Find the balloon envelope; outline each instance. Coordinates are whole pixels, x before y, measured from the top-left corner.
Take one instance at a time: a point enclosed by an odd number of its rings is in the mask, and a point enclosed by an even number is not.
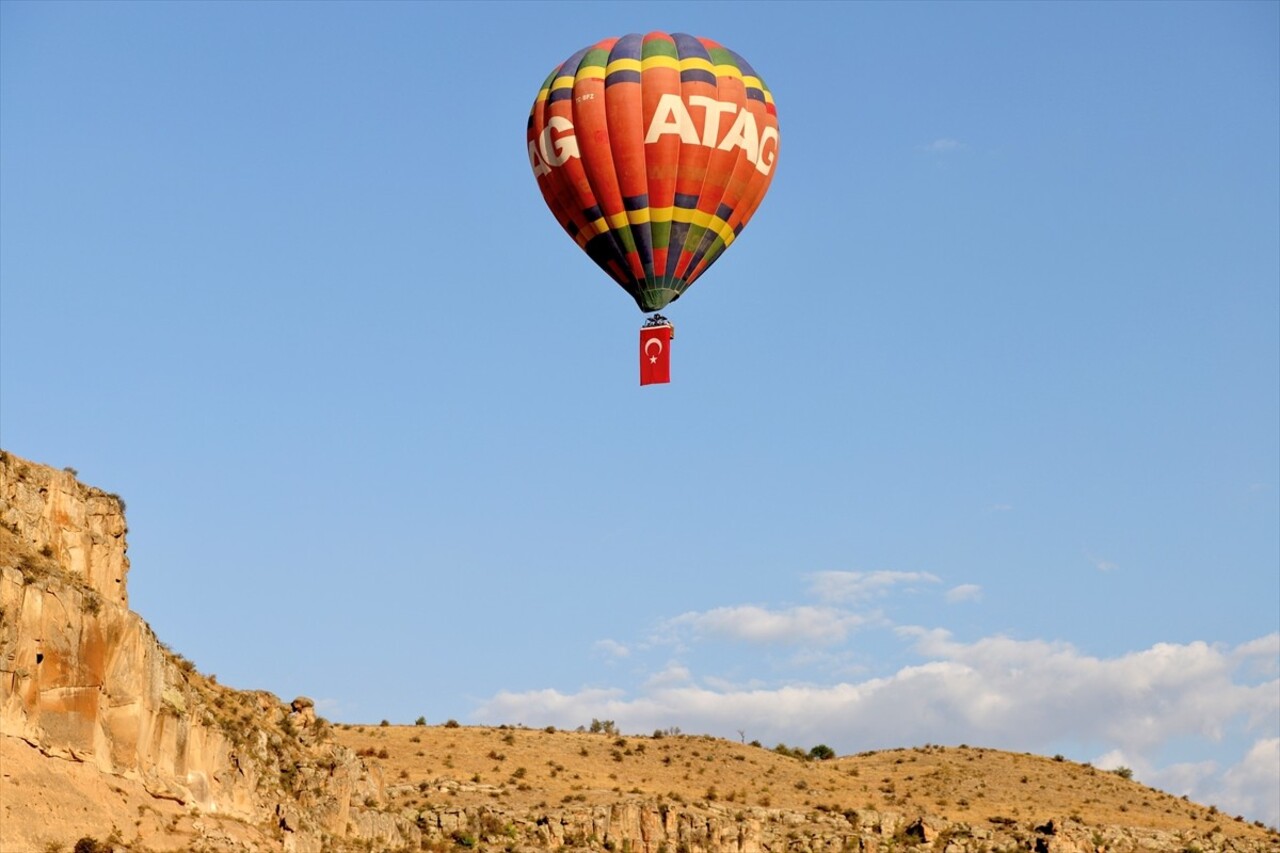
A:
[[[564,229],[588,255],[633,297],[643,312],[657,311],[681,295],[739,235],[760,203],[772,179],[779,146],[778,122],[772,95],[755,71],[737,54],[706,38],[654,32],[607,39],[573,54],[547,77],[531,109],[527,132],[528,157],[544,199]]]

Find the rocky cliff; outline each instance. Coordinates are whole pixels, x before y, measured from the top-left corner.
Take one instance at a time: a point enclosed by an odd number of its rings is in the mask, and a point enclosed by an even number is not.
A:
[[[286,705],[269,693],[231,690],[206,677],[160,642],[145,621],[127,608],[128,557],[123,503],[118,497],[79,483],[71,471],[57,471],[4,453],[0,455],[0,734],[4,750],[0,794],[0,848],[8,853],[76,839],[78,832],[101,837],[114,828],[121,841],[141,840],[158,849],[212,848],[314,850],[378,821],[352,820],[352,802],[377,804],[382,797],[380,779],[350,751],[334,744],[307,699]],[[156,816],[165,818],[161,832],[143,833]],[[127,802],[134,814],[120,811],[118,800]],[[68,798],[68,788],[84,795]]]

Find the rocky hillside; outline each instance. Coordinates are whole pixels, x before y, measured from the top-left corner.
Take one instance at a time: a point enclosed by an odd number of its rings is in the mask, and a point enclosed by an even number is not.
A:
[[[384,771],[389,810],[417,816],[432,837],[502,847],[509,839],[546,848],[589,846],[650,851],[727,850],[935,851],[942,853],[1151,850],[1155,851],[1280,850],[1280,833],[1152,789],[1124,775],[1069,761],[972,747],[923,746],[819,760],[798,749],[742,744],[717,738],[658,732],[643,737],[606,730],[597,734],[511,727],[339,725],[335,737]]]
[[[924,747],[818,760],[788,750],[668,732],[644,736],[528,729],[446,726],[333,726],[315,716],[311,701],[227,688],[163,645],[127,603],[126,525],[120,498],[77,482],[73,472],[55,470],[0,452],[0,851],[199,851],[618,850],[639,853],[796,851],[1096,853],[1126,851],[1280,853],[1278,833],[1145,787],[1130,779],[1066,761],[966,747]]]

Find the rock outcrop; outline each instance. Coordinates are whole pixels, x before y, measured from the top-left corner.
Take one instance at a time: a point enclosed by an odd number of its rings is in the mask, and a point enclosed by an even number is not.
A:
[[[126,526],[121,499],[79,483],[71,471],[59,471],[0,453],[0,737],[19,740],[48,759],[54,785],[59,761],[89,765],[105,777],[140,788],[154,800],[174,804],[182,814],[202,816],[188,838],[173,837],[177,847],[228,832],[223,825],[231,820],[257,830],[232,832],[244,849],[322,850],[329,840],[358,832],[361,822],[352,820],[352,803],[380,802],[381,782],[365,763],[327,738],[327,723],[315,716],[312,702],[301,698],[286,706],[270,693],[232,690],[200,675],[192,664],[162,645],[145,621],[127,608]],[[23,849],[51,828],[21,822],[18,810],[26,797],[39,797],[31,782],[20,787],[4,776],[3,849]],[[93,803],[85,802],[83,812],[104,819]],[[417,837],[417,828],[402,821],[404,832]],[[9,742],[6,755],[17,755]]]

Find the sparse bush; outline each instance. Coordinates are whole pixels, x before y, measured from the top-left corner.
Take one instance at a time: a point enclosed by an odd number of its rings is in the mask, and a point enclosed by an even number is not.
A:
[[[780,742],[774,747],[774,751],[778,754],[804,760],[810,756],[800,747],[790,747],[785,744]]]
[[[603,721],[593,718],[589,727],[589,732],[597,734],[602,733],[608,735],[614,735],[618,734],[615,722],[611,720],[605,720]]]
[[[1130,768],[1123,766],[1114,768],[1112,772],[1116,775],[1127,780],[1132,780],[1134,771]]]
[[[426,726],[426,720],[425,716],[419,716],[415,721],[415,726]]]
[[[381,727],[388,727],[390,724],[388,720],[386,719],[382,719],[379,725]]]
[[[447,728],[459,728],[459,723],[454,719],[450,718],[445,722],[444,727]]]

